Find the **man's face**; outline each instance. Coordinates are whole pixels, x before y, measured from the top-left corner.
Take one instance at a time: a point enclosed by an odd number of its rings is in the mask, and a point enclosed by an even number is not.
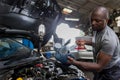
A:
[[[103,16],[103,14],[93,13],[91,16],[91,23],[93,31],[99,31],[103,30],[107,23],[107,21]]]

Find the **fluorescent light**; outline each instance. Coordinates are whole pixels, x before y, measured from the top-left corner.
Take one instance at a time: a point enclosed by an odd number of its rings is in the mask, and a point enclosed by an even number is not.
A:
[[[65,20],[72,21],[79,21],[79,19],[77,18],[65,18]]]
[[[63,13],[67,14],[72,12],[72,10],[67,8],[64,8],[63,11]]]

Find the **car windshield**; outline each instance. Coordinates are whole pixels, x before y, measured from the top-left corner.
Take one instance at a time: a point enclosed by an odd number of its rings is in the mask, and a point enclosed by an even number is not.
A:
[[[32,50],[27,47],[23,45],[17,41],[13,39],[7,38],[0,38],[0,59],[8,58],[9,57],[13,56],[17,54],[18,55],[23,55],[24,56],[26,54],[30,54],[31,51]]]

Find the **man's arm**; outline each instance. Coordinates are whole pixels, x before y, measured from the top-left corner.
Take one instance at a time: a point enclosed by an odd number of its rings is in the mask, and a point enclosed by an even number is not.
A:
[[[100,51],[97,57],[97,62],[96,63],[88,62],[77,61],[70,57],[68,57],[68,63],[70,63],[74,65],[75,65],[81,69],[87,70],[90,71],[94,71],[98,72],[102,70],[109,62],[111,60],[111,56],[107,54],[103,53],[105,52]]]

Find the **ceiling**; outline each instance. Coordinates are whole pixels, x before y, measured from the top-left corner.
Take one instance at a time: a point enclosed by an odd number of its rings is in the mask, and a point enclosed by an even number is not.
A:
[[[66,8],[72,9],[73,11],[73,12],[69,14],[65,14],[65,16],[70,17],[80,18],[80,19],[82,22],[85,21],[85,17],[86,19],[89,15],[89,14],[93,8],[97,7],[98,6],[104,6],[108,8],[111,13],[113,10],[114,9],[120,9],[120,0],[57,0],[58,4],[60,5],[61,9]]]
[[[76,11],[80,13],[81,14],[87,14],[94,8],[98,6],[103,6],[107,7],[111,12],[113,9],[117,9],[120,8],[120,0],[57,0],[57,1],[61,8],[65,8],[64,7],[72,9],[74,11]],[[75,14],[71,14],[74,15],[75,17]]]

